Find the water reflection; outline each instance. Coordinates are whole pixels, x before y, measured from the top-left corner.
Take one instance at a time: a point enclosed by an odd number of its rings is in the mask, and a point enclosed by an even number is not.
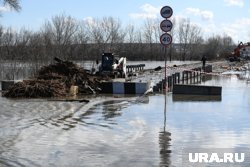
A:
[[[113,118],[122,116],[122,112],[121,111],[126,108],[129,104],[128,101],[120,100],[122,101],[116,100],[109,100],[105,101],[100,101],[92,102],[86,105],[80,106],[79,105],[81,104],[75,103],[71,103],[71,105],[78,105],[73,112],[58,116],[59,117],[43,118],[43,117],[36,119],[34,119],[36,123],[38,123],[43,126],[49,128],[53,126],[60,128],[64,130],[71,130],[71,129],[76,127],[77,125],[78,124],[84,126],[98,126],[102,127],[111,128],[110,124],[111,125],[117,124]],[[68,103],[62,103],[66,105]]]
[[[170,150],[171,143],[170,145],[171,137],[171,133],[167,131],[166,130],[166,120],[167,104],[167,95],[165,92],[164,115],[164,124],[163,131],[159,132],[159,139],[160,155],[160,167],[169,167],[171,164],[171,148]]]
[[[104,119],[104,120],[108,120],[113,118],[121,116],[122,114],[121,110],[124,108],[124,103],[126,106],[126,102],[122,103],[124,102],[121,102],[117,104],[117,102],[113,101],[107,101],[109,102],[105,102],[101,105],[100,106],[102,109],[102,115]]]
[[[213,76],[214,75],[208,75],[210,74],[206,75],[202,75],[201,77],[201,81],[204,82],[211,80],[212,80]]]
[[[112,118],[118,117],[122,115],[121,110],[126,107],[126,103],[118,103],[117,105],[117,101],[104,101],[106,102],[99,103],[94,105],[88,109],[86,110],[84,110],[84,108],[77,111],[77,114],[73,114],[70,118],[74,122],[83,126],[97,126],[107,128],[111,128],[113,127],[109,125],[113,125],[117,123]],[[73,126],[67,128],[74,128],[74,124]]]

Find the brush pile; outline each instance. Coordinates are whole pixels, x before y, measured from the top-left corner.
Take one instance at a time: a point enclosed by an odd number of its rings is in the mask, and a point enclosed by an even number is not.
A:
[[[31,98],[50,97],[58,97],[65,96],[67,91],[65,85],[58,80],[27,80],[25,81],[16,83],[5,93],[4,94],[5,97],[19,98],[22,97]]]
[[[63,61],[57,58],[55,58],[56,63],[46,66],[42,67],[38,72],[37,76],[33,79],[25,80],[23,82],[19,82],[10,87],[8,91],[3,94],[3,96],[8,97],[14,98],[19,97],[33,98],[48,97],[59,97],[66,96],[69,92],[71,86],[73,85],[79,87],[79,93],[86,94],[92,94],[100,92],[100,86],[101,80],[104,80],[105,78],[98,76],[94,76],[89,73],[84,69],[76,64],[72,62],[67,61]]]

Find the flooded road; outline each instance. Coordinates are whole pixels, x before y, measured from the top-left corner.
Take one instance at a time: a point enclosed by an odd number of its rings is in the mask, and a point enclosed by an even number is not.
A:
[[[196,148],[215,149],[220,148],[235,149],[239,147],[250,148],[250,83],[240,77],[234,75],[225,77],[213,77],[212,79],[202,83],[208,85],[217,85],[222,86],[222,98],[214,100],[175,100],[170,93],[166,95],[154,95],[147,97],[120,97],[116,96],[112,97],[104,96],[105,97],[90,98],[89,104],[74,102],[50,101],[43,99],[14,100],[0,97],[0,166],[3,167],[11,166],[15,167],[30,166],[47,166],[51,167],[86,166],[139,166],[143,167],[150,166],[183,166],[183,150],[191,148]]]

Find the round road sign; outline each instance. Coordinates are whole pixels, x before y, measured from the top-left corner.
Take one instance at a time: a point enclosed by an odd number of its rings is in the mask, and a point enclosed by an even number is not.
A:
[[[167,33],[165,33],[161,35],[160,40],[161,44],[166,47],[167,46],[172,43],[172,36],[169,34]]]
[[[171,21],[169,20],[163,20],[160,25],[161,30],[165,32],[167,32],[171,31],[173,25]]]
[[[160,12],[161,16],[164,18],[169,18],[173,15],[173,11],[171,7],[169,6],[166,6],[162,7],[162,8]]]

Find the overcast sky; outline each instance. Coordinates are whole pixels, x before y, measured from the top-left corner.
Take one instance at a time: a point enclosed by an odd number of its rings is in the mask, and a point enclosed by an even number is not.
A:
[[[146,18],[161,18],[160,13],[160,8],[167,5],[173,7],[174,14],[172,17],[178,20],[181,18],[189,18],[192,23],[201,27],[205,36],[210,36],[218,34],[222,35],[225,34],[229,35],[233,38],[235,42],[241,41],[246,42],[250,41],[250,0],[190,0],[186,1],[180,0],[122,0],[21,0],[22,9],[19,13],[12,11],[7,7],[0,7],[1,14],[0,23],[5,26],[10,26],[16,29],[23,27],[25,27],[31,30],[38,30],[44,22],[45,20],[49,20],[53,16],[64,13],[64,14],[69,15],[79,20],[90,20],[93,18],[101,18],[105,16],[111,16],[115,18],[119,18],[124,26],[128,24],[142,24]]]

